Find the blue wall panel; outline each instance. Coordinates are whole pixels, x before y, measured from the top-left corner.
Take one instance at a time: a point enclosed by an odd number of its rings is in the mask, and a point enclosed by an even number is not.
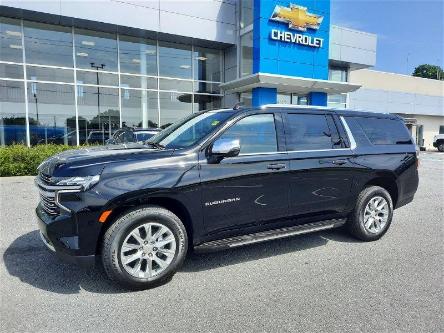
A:
[[[266,73],[321,79],[328,79],[329,32],[330,28],[330,0],[324,0],[267,1],[255,0],[254,5],[253,38],[253,73],[261,72]],[[323,20],[320,26],[319,30],[308,29],[304,32],[289,28],[288,24],[283,22],[278,22],[270,20],[272,14],[276,5],[280,5],[288,8],[291,4],[303,6],[308,8],[308,12],[314,14],[323,16]],[[323,46],[319,48],[280,41],[272,40],[270,36],[273,29],[281,31],[295,33],[323,39]],[[269,60],[276,60],[278,65],[277,67]],[[280,62],[284,62],[281,66]]]
[[[330,21],[330,0],[300,0],[290,1],[272,0],[268,1],[260,0],[254,0],[253,39],[253,73],[266,73],[299,77],[328,80],[329,43]],[[323,20],[318,30],[308,28],[306,31],[301,31],[290,28],[288,23],[275,21],[270,19],[277,4],[290,9],[290,4],[306,7],[308,13],[323,16]],[[271,35],[273,29],[283,32],[288,32],[313,38],[319,38],[323,39],[322,47],[316,47],[287,42],[279,40],[272,40]],[[253,106],[260,106],[262,102],[266,100],[271,104],[270,99],[276,100],[276,97],[271,98],[271,90],[259,88],[253,91]],[[327,95],[320,93],[312,93],[310,99],[317,105],[326,105],[327,101]],[[262,99],[261,94],[267,95]]]

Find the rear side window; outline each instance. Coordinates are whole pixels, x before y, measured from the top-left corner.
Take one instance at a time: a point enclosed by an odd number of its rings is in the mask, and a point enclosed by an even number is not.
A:
[[[376,118],[372,118],[356,117],[357,121],[372,144],[379,145],[412,144],[412,140],[410,134],[405,126],[401,120],[390,119]]]
[[[287,133],[287,150],[291,151],[308,150],[333,149],[332,138],[332,134],[327,122],[326,116],[322,114],[287,114],[287,128],[289,133]],[[334,132],[335,136],[337,136],[337,132]]]
[[[264,153],[277,152],[277,142],[274,118],[273,114],[262,114],[258,115],[253,115],[243,118],[227,130],[221,137],[225,139],[239,139],[241,148],[240,153],[243,154],[251,154]]]

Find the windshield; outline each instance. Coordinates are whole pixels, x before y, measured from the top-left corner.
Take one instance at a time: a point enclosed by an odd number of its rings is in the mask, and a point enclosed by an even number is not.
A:
[[[234,114],[234,112],[225,111],[221,112],[209,112],[194,114],[170,126],[149,140],[149,143],[153,143],[167,148],[176,149],[185,148],[193,146],[221,125]]]

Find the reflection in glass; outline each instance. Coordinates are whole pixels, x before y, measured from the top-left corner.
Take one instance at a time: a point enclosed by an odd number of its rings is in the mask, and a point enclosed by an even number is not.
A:
[[[253,66],[253,35],[252,31],[248,33],[241,36],[240,42],[241,46],[241,76],[244,76],[252,74]]]
[[[28,103],[30,130],[30,137],[31,145],[52,143],[56,144],[77,145],[76,132],[74,86],[70,85],[53,84],[29,82],[27,86],[28,92]]]
[[[141,76],[124,75],[120,75],[120,83],[122,87],[131,88],[152,89],[157,89],[157,78]]]
[[[250,92],[244,92],[240,94],[240,102],[242,106],[247,107],[252,107],[252,93]]]
[[[241,0],[240,3],[240,10],[241,14],[240,21],[240,28],[244,28],[252,24],[253,22],[253,0]]]
[[[104,33],[87,30],[75,29],[75,45],[76,63],[77,67],[85,69],[91,69],[91,63],[99,66],[103,64],[103,70],[108,71],[117,71],[117,42],[115,34]]]
[[[347,82],[347,69],[343,68],[330,68],[329,71],[329,80],[333,81],[342,82]]]
[[[16,143],[26,144],[26,125],[25,102],[24,82],[0,80],[0,146]]]
[[[5,61],[23,63],[22,36],[20,20],[11,19],[3,17],[0,17],[0,60]]]
[[[347,94],[337,94],[335,95],[328,95],[328,99],[327,104],[329,107],[338,108],[346,108],[346,106]]]
[[[212,110],[219,109],[221,106],[221,98],[220,96],[208,95],[201,95],[195,94],[194,97],[194,111],[197,112],[197,111]]]
[[[192,104],[190,103],[191,95],[189,94],[183,94],[172,92],[159,92],[160,111],[160,127],[164,129],[176,121],[192,113]]]
[[[173,43],[165,42],[159,42],[159,68],[160,76],[191,79],[192,77],[192,69],[191,50],[191,46]]]
[[[119,41],[120,63],[120,71],[123,73],[127,73],[149,75],[157,75],[157,59],[156,42],[151,40],[127,36],[120,36]]]
[[[193,89],[193,82],[191,81],[179,80],[163,79],[159,79],[159,89],[162,90],[180,91],[183,92],[191,92]]]
[[[219,50],[209,49],[207,48],[195,47],[193,56],[194,66],[194,80],[210,81],[221,82],[221,59]]]
[[[211,82],[195,81],[194,84],[194,91],[200,93],[219,94],[220,94],[220,83]]]
[[[289,93],[278,93],[277,96],[277,104],[291,104],[292,98],[291,94]]]
[[[69,69],[47,68],[31,66],[27,65],[27,79],[35,81],[37,80],[42,81],[52,81],[59,82],[74,83],[74,71]]]
[[[73,67],[72,42],[72,29],[67,27],[24,21],[24,35],[26,58],[26,62],[35,64],[48,65],[67,67]]]
[[[81,144],[85,143],[94,144],[104,144],[114,131],[119,128],[120,123],[119,102],[119,98],[118,89],[111,88],[84,86],[78,86],[79,140]]]
[[[159,121],[159,115],[157,105],[157,92],[153,91],[140,90],[126,89],[122,89],[121,93],[122,121],[122,127],[156,128],[158,127]]]
[[[91,84],[95,85],[114,86],[118,86],[118,74],[104,73],[99,70],[97,71],[77,71],[76,73],[77,77],[77,82],[81,84]]]
[[[221,94],[220,83],[211,82],[195,81],[194,84],[194,92],[200,93],[215,94]]]
[[[23,79],[24,75],[23,74],[23,65],[19,65],[9,64],[0,63],[0,77],[5,78],[19,79]]]
[[[254,115],[243,118],[227,130],[224,133],[220,138],[223,139],[232,139],[239,140],[241,147],[240,154],[264,153],[277,152],[277,143],[274,116],[271,114],[257,114],[259,115]]]

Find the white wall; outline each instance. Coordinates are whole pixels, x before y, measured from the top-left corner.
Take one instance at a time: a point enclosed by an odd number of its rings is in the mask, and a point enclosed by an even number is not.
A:
[[[96,0],[90,1],[70,0],[35,1],[29,0],[2,0],[0,5],[57,15],[107,23],[115,25],[171,34],[225,43],[235,44],[236,38],[236,29],[235,0],[111,0]]]

